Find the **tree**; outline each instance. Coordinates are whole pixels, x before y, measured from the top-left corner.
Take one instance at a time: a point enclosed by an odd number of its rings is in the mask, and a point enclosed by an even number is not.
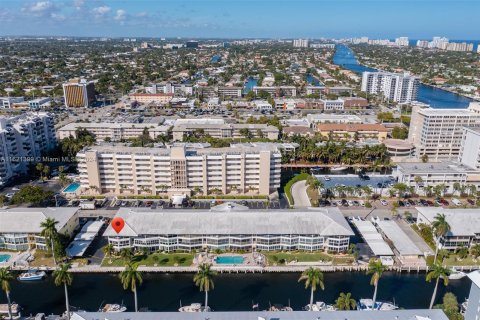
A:
[[[10,292],[11,291],[10,282],[14,280],[14,276],[8,268],[0,268],[0,284],[2,289],[5,293],[6,295],[8,307],[8,315],[10,320],[12,320],[13,319],[11,307]]]
[[[133,252],[132,252],[131,248],[124,248],[120,250],[120,257],[127,261],[129,261],[131,260],[133,256]]]
[[[104,254],[109,258],[111,258],[111,256],[112,256],[114,252],[114,248],[113,244],[110,243],[108,244],[107,245],[103,247],[103,250],[102,248]]]
[[[429,160],[429,156],[427,154],[423,154],[421,157],[421,160],[423,163],[427,163]]]
[[[381,261],[382,260],[371,259],[368,266],[367,274],[372,274],[370,284],[374,286],[375,287],[374,292],[373,299],[373,306],[375,306],[376,299],[377,295],[378,283],[383,273],[387,270],[387,266],[383,265]]]
[[[458,257],[458,258],[463,259],[467,258],[468,256],[469,251],[467,247],[466,246],[462,246],[462,247],[456,249],[456,253]]]
[[[130,288],[134,295],[135,312],[138,312],[137,288],[137,282],[139,286],[143,281],[141,272],[137,270],[137,266],[129,261],[125,267],[125,270],[120,273],[119,276],[124,289]]]
[[[479,257],[480,255],[480,244],[477,244],[473,245],[470,249],[470,253],[475,259]]]
[[[429,309],[432,309],[436,297],[439,281],[441,277],[443,280],[444,285],[447,286],[449,281],[448,276],[450,274],[450,270],[449,269],[444,267],[439,264],[435,263],[430,267],[430,271],[427,273],[426,278],[426,282],[430,282],[434,279],[436,279],[436,281],[432,297],[430,304]]]
[[[434,232],[434,234],[436,237],[436,249],[434,261],[434,265],[436,262],[441,238],[448,234],[449,233],[451,228],[449,224],[446,220],[446,218],[444,214],[437,214],[434,219],[432,223],[432,227]]]
[[[310,310],[312,310],[314,295],[315,290],[316,292],[317,286],[321,288],[323,290],[325,289],[324,282],[324,278],[323,274],[320,270],[320,269],[315,268],[311,267],[303,271],[303,272],[298,280],[298,282],[303,281],[305,281],[305,286],[306,290],[309,286],[311,288],[310,301],[309,306],[310,304]]]
[[[351,297],[351,293],[346,293],[346,294],[342,292],[336,300],[335,305],[335,307],[339,310],[351,310],[355,309],[356,305],[356,300]]]
[[[246,138],[250,138],[251,136],[251,134],[248,128],[243,128],[239,130],[240,135],[244,136]]]
[[[72,281],[73,281],[73,277],[69,270],[71,268],[71,264],[69,263],[64,263],[59,265],[57,269],[53,272],[54,282],[56,286],[64,285],[66,307],[67,319],[70,319],[70,310],[68,294],[68,288],[67,286],[71,285]]]
[[[197,287],[199,287],[200,291],[204,291],[205,293],[205,311],[209,311],[208,302],[208,292],[214,288],[213,276],[216,274],[212,269],[211,271],[211,265],[206,263],[202,263],[204,264],[200,264],[198,270],[193,279],[194,282]]]
[[[12,204],[30,204],[34,206],[39,206],[44,205],[53,199],[54,192],[49,190],[45,190],[38,186],[27,185],[22,187],[21,187],[19,191],[13,196],[11,200]]]
[[[45,221],[41,222],[40,226],[42,230],[40,234],[42,236],[45,238],[47,245],[47,249],[48,247],[48,243],[50,244],[50,248],[51,250],[54,263],[56,266],[55,252],[54,248],[54,244],[57,239],[58,235],[58,230],[57,232],[56,226],[59,222],[57,221],[53,218],[47,218]],[[49,250],[48,248],[47,251]]]

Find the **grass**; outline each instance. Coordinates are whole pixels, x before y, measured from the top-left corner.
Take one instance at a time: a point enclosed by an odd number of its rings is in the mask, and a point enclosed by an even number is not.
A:
[[[34,261],[30,262],[30,266],[35,267],[40,267],[44,266],[53,267],[54,265],[53,257],[52,257],[51,253],[37,249],[35,252],[34,257]]]
[[[294,204],[294,200],[291,194],[291,189],[293,184],[299,181],[306,180],[309,176],[309,174],[307,173],[302,173],[295,176],[286,183],[284,187],[284,192],[288,200],[290,205],[292,205]]]
[[[137,255],[133,257],[133,262],[140,266],[147,266],[152,267],[156,266],[160,267],[165,266],[191,266],[193,263],[194,253],[154,253],[149,255]],[[111,258],[105,257],[102,262],[102,266],[107,267],[122,267],[126,265],[126,260],[120,257],[113,257]]]
[[[465,266],[480,265],[480,259],[477,259],[477,261],[474,261],[472,256],[468,256],[468,257],[464,259],[458,260],[458,256],[453,253],[449,255],[449,257],[442,261],[442,265],[451,266]],[[427,258],[427,263],[428,265],[432,265],[434,260],[434,256],[430,256],[428,257]]]
[[[320,195],[319,194],[318,189],[307,187],[307,188],[306,192],[312,206],[317,207],[319,206]]]
[[[269,265],[280,264],[284,264],[292,261],[305,262],[318,262],[320,261],[324,263],[330,262],[333,264],[349,264],[353,263],[354,259],[351,255],[333,255],[322,252],[308,252],[297,251],[293,252],[262,252],[267,258]]]

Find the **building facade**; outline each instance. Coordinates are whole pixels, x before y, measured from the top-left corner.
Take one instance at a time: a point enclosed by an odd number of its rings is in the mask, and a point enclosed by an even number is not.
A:
[[[13,117],[0,117],[0,185],[4,184],[16,175],[25,174],[30,163],[35,163],[39,162],[37,159],[55,148],[57,143],[55,134],[53,117],[46,113],[25,113],[21,115]]]
[[[331,137],[336,140],[354,141],[375,139],[381,142],[387,138],[387,129],[383,126],[379,124],[347,124],[343,123],[331,124],[320,124],[320,123],[316,125],[316,129],[323,137],[327,138]]]
[[[296,97],[297,93],[297,90],[295,86],[254,86],[253,89],[254,93],[257,95],[262,91],[266,92],[273,96],[274,97],[278,97],[285,96]]]
[[[85,189],[93,187],[100,193],[125,194],[158,194],[162,193],[177,194],[190,194],[192,191],[206,193],[255,193],[267,195],[280,187],[281,161],[281,152],[273,145],[264,145],[260,147],[246,147],[242,146],[226,148],[192,148],[182,145],[165,148],[118,147],[114,148],[103,146],[87,147],[77,154],[81,186]]]
[[[418,78],[407,74],[403,74],[383,72],[363,72],[362,79],[361,91],[366,92],[369,94],[383,95],[384,98],[390,101],[401,103],[408,103],[416,100],[418,90],[419,82]]]
[[[413,107],[412,112],[408,140],[415,145],[417,156],[426,155],[432,160],[457,159],[460,153],[464,131],[464,127],[480,127],[480,103],[471,103],[467,109],[445,109],[423,108],[417,105]]]
[[[221,139],[228,138],[238,139],[247,137],[262,138],[266,138],[272,140],[278,140],[279,136],[279,130],[277,127],[264,124],[225,124],[221,125],[199,124],[193,124],[189,125],[179,125],[172,128],[173,141],[183,141],[184,136],[199,134],[204,135],[208,135],[212,137]]]
[[[153,251],[187,251],[207,249],[261,251],[293,250],[312,251],[344,252],[348,250],[350,238],[354,233],[338,208],[295,210],[251,210],[247,207],[232,203],[225,203],[208,210],[157,210],[137,208],[122,208],[117,212],[116,217],[124,218],[125,226],[118,234],[109,226],[104,235],[117,251],[125,248],[146,249]]]
[[[150,138],[155,139],[159,136],[168,136],[169,132],[170,126],[158,125],[154,123],[108,123],[70,123],[57,130],[58,139],[62,140],[69,137],[77,138],[77,133],[79,129],[84,129],[94,135],[97,141],[103,141],[107,140],[116,141],[124,140],[138,137],[143,134],[144,130],[148,130]]]
[[[61,207],[49,208],[16,208],[0,210],[0,249],[23,251],[35,248],[42,250],[47,250],[47,244],[44,237],[40,235],[42,231],[40,224],[48,218],[52,218],[58,221],[56,227],[58,232],[70,237],[79,226],[78,213],[79,208],[73,207]]]
[[[172,99],[174,95],[171,93],[150,93],[152,94],[146,93],[135,93],[129,95],[130,99],[138,102],[144,104],[152,103],[157,104],[168,104]]]
[[[76,108],[79,107],[89,107],[95,100],[95,88],[93,82],[88,82],[84,79],[74,79],[64,84],[63,83],[64,99],[66,107]]]

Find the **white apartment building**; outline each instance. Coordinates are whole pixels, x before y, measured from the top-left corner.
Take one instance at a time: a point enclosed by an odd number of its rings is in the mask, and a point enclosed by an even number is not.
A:
[[[293,47],[302,48],[308,48],[309,46],[309,40],[307,39],[297,39],[293,40]]]
[[[344,101],[339,99],[337,100],[328,100],[324,99],[326,100],[320,100],[323,104],[323,110],[326,111],[340,111],[344,110]]]
[[[93,186],[100,193],[125,194],[150,194],[154,195],[166,192],[170,194],[189,194],[193,191],[205,193],[219,192],[226,194],[230,192],[243,194],[251,192],[266,195],[270,194],[280,186],[281,163],[281,153],[275,145],[264,145],[260,147],[250,147],[240,146],[225,148],[191,148],[184,145],[176,145],[168,148],[155,148],[94,146],[85,148],[77,154],[81,188],[86,189]]]
[[[419,83],[419,78],[407,74],[403,74],[384,72],[363,72],[362,79],[361,91],[366,92],[369,94],[382,94],[386,100],[402,103],[408,103],[416,100]]]
[[[14,104],[24,102],[24,97],[0,97],[0,108],[12,108]]]
[[[117,234],[109,225],[104,235],[117,251],[124,248],[147,249],[151,251],[171,251],[180,250],[184,251],[201,250],[261,250],[265,251],[280,250],[326,251],[341,252],[348,250],[350,238],[354,233],[338,208],[294,210],[252,210],[245,206],[233,203],[225,203],[208,210],[156,210],[141,208],[121,208],[115,216],[123,218],[126,226]]]
[[[458,161],[463,164],[470,167],[480,170],[480,127],[475,127],[471,128],[467,127],[463,127],[463,136],[461,142],[461,147]]]
[[[409,38],[407,37],[400,37],[395,39],[395,44],[398,46],[409,46]]]
[[[236,87],[233,86],[229,87],[218,87],[218,95],[223,98],[241,98],[243,89],[242,87]]]
[[[138,102],[144,104],[154,103],[155,104],[165,104],[169,103],[172,99],[173,98],[173,94],[169,93],[158,93],[154,94],[146,93],[135,93],[129,95],[130,99]]]
[[[194,92],[194,88],[193,85],[189,84],[185,84],[173,83],[167,82],[169,83],[154,84],[150,87],[145,88],[146,93],[156,94],[159,93],[169,94],[173,94],[176,96],[193,96]]]
[[[413,106],[409,131],[409,141],[416,147],[416,153],[419,157],[424,154],[428,155],[430,160],[451,159],[457,160],[460,153],[464,127],[480,127],[480,103],[471,103],[469,107],[465,109],[445,109],[423,108],[420,106]]]
[[[297,93],[296,87],[294,86],[254,86],[253,89],[254,93],[257,95],[262,91],[268,92],[268,93],[274,97],[287,96],[296,97]]]
[[[34,162],[39,162],[38,158],[47,153],[56,147],[56,141],[53,118],[48,113],[26,113],[19,116],[11,117],[0,117],[0,186],[16,175],[26,173],[29,163]]]
[[[28,104],[31,110],[32,109],[36,110],[41,109],[47,107],[49,107],[51,103],[51,98],[49,97],[40,97],[42,98],[38,98],[28,101]]]
[[[147,128],[150,138],[155,139],[159,136],[168,136],[170,127],[166,125],[160,125],[153,123],[111,123],[103,122],[101,123],[70,123],[57,130],[58,139],[62,140],[69,137],[77,138],[77,133],[79,129],[84,129],[94,135],[97,141],[104,141],[108,138],[112,141],[119,141],[138,137],[143,134],[144,130]]]
[[[79,222],[77,213],[79,209],[78,207],[56,207],[54,208],[48,207],[46,208],[15,208],[0,210],[0,249],[23,251],[36,248],[43,250],[47,250],[45,238],[40,235],[42,229],[40,224],[48,218],[52,218],[58,221],[56,227],[58,232],[67,236],[71,236],[75,230],[79,226]]]
[[[348,115],[326,114],[308,114],[307,113],[306,118],[311,125],[318,123],[338,123],[357,124],[361,124],[362,120],[359,116],[355,115]]]
[[[266,138],[272,140],[278,140],[279,136],[279,130],[277,127],[264,124],[225,124],[221,125],[201,124],[192,124],[188,125],[179,125],[172,128],[173,141],[182,141],[184,137],[193,134],[200,133],[203,135],[208,135],[215,138],[232,138],[234,139],[245,138],[245,130],[248,130],[248,135],[255,138]]]

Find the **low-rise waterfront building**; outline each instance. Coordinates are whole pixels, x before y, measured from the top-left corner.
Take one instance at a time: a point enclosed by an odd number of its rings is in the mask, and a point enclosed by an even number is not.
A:
[[[218,95],[223,98],[241,98],[243,89],[242,87],[238,87],[230,86],[231,87],[225,86],[227,87],[218,87]]]
[[[233,138],[235,139],[248,137],[265,138],[272,140],[278,140],[279,134],[279,128],[265,124],[225,124],[221,125],[201,124],[192,124],[188,125],[179,125],[172,128],[173,141],[182,141],[184,137],[193,134],[208,135],[215,138]]]
[[[347,115],[327,114],[307,114],[306,117],[309,122],[313,125],[317,123],[333,123],[354,124],[361,124],[362,122],[361,118],[355,115]]]
[[[42,231],[41,223],[48,218],[54,219],[58,222],[56,226],[58,232],[67,236],[72,236],[74,231],[79,226],[78,213],[79,208],[75,207],[48,207],[46,208],[13,208],[0,210],[0,249],[23,251],[31,249],[36,249],[47,250],[47,245],[44,237],[40,235]]]
[[[100,193],[125,194],[158,194],[166,192],[170,194],[190,194],[192,191],[206,193],[216,192],[225,194],[230,192],[237,193],[253,193],[268,195],[280,187],[281,160],[281,153],[275,145],[264,144],[260,146],[244,146],[240,145],[227,148],[193,148],[183,145],[176,145],[166,148],[121,147],[112,148],[107,146],[94,146],[85,148],[77,154],[81,185],[84,190],[93,187]]]
[[[172,99],[174,94],[170,93],[150,93],[152,94],[146,93],[134,93],[129,95],[130,99],[144,104],[152,103],[157,104],[165,104],[169,103]]]
[[[438,238],[439,248],[452,251],[462,247],[468,247],[480,243],[480,209],[449,209],[441,207],[415,207],[418,212],[417,220],[417,224],[424,224],[431,225],[435,220],[438,215],[445,215],[446,220],[450,226],[450,231],[445,235]]]
[[[155,139],[159,136],[168,136],[170,128],[170,126],[163,125],[159,125],[152,123],[112,123],[103,122],[99,123],[70,123],[57,130],[58,139],[62,140],[69,137],[77,138],[77,131],[84,129],[94,135],[97,141],[103,141],[107,140],[116,141],[124,140],[138,137],[143,134],[144,130],[148,130],[150,138]]]
[[[375,139],[379,141],[384,141],[387,137],[387,129],[383,125],[377,124],[348,124],[342,123],[330,124],[324,123],[326,124],[317,124],[316,129],[320,134],[326,138],[332,137],[333,139],[337,139],[351,141],[357,141],[362,140]]]
[[[254,93],[257,95],[262,91],[266,92],[270,94],[274,97],[288,96],[295,97],[297,94],[297,90],[295,86],[254,86],[253,89]]]
[[[263,251],[285,250],[289,251],[294,250],[340,252],[348,250],[350,238],[354,233],[338,208],[294,210],[252,210],[247,207],[233,203],[225,203],[208,210],[157,210],[137,208],[122,208],[117,212],[116,217],[124,218],[125,226],[118,234],[110,227],[106,230],[104,235],[117,251],[126,248],[145,248],[151,251],[170,251],[181,250],[186,251],[207,249]]]

